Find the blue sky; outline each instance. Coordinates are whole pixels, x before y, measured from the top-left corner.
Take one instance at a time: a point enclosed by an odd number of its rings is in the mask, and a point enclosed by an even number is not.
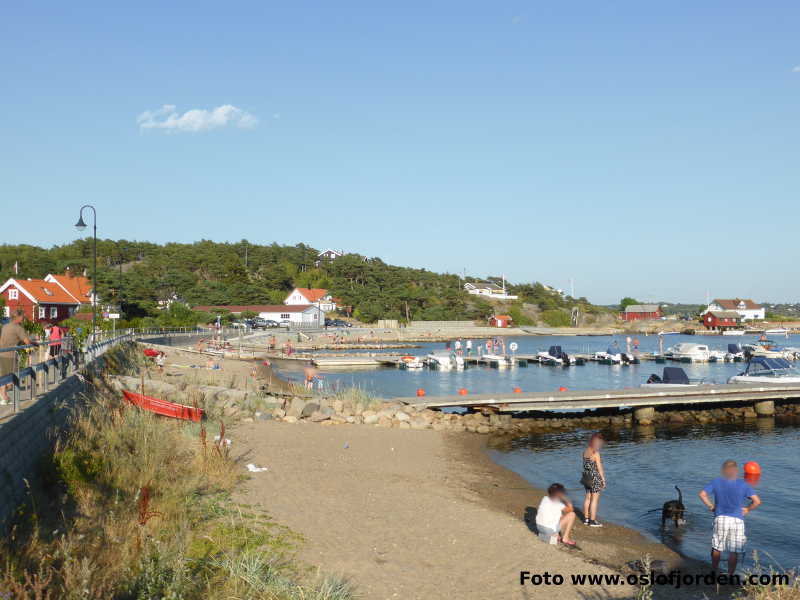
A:
[[[48,245],[73,240],[77,208],[85,202],[98,206],[100,235],[162,242],[206,239],[311,244],[379,256],[392,263],[480,275],[505,273],[513,281],[537,280],[566,288],[573,277],[576,294],[611,303],[623,296],[699,302],[711,296],[752,296],[760,300],[800,300],[800,280],[797,276],[800,103],[800,6],[795,2],[462,2],[340,2],[6,3],[0,16],[0,199],[6,223],[2,242]],[[20,227],[7,225],[16,213]]]

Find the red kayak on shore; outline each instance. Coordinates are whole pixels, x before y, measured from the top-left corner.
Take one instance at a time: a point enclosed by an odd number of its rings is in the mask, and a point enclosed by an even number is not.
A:
[[[151,397],[127,390],[123,390],[123,395],[128,402],[138,407],[163,416],[196,422],[198,422],[202,419],[203,413],[202,409],[187,406]]]

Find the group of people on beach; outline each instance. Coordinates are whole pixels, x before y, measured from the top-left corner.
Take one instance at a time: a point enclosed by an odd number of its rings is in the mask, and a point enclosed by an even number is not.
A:
[[[727,553],[727,569],[729,576],[734,574],[738,561],[738,555],[744,552],[746,541],[744,517],[761,505],[761,500],[749,483],[739,477],[739,467],[735,460],[726,460],[721,466],[721,475],[710,482],[699,492],[699,499],[714,515],[711,543],[711,561],[713,570],[717,572],[723,553]],[[536,515],[537,532],[544,537],[555,536],[564,545],[571,547],[576,545],[572,533],[577,516],[564,485],[560,483],[552,483],[541,500]],[[605,443],[602,433],[593,433],[582,453],[582,470],[580,482],[585,492],[583,504],[583,525],[590,527],[603,527],[597,518],[600,495],[607,485],[606,475],[601,457],[601,451]]]

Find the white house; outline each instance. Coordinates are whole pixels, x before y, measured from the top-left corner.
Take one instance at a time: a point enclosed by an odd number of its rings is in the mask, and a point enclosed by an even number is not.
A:
[[[323,262],[330,262],[344,255],[343,250],[326,249],[318,254],[317,259],[315,262],[315,266],[319,267]]]
[[[326,289],[318,288],[295,288],[287,297],[284,301],[284,305],[314,305],[320,308],[324,312],[331,312],[337,308],[336,302],[331,296]]]
[[[464,284],[464,289],[470,294],[483,296],[489,299],[504,300],[516,300],[519,296],[507,294],[505,286],[502,287],[492,282],[476,282],[474,283],[468,282]]]
[[[703,313],[704,314],[714,311],[733,311],[737,312],[743,321],[752,320],[761,320],[765,319],[765,308],[750,299],[737,299],[715,299],[711,302]]]
[[[288,320],[292,326],[324,326],[324,313],[317,305],[305,305],[274,305],[262,306],[258,316],[262,318],[276,321],[280,323]]]

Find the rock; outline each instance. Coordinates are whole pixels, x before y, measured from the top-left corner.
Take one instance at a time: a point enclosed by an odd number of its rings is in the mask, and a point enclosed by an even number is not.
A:
[[[414,416],[409,422],[411,428],[417,430],[421,430],[426,429],[430,427],[430,423],[423,417],[419,416]]]
[[[486,434],[490,433],[491,429],[486,425],[479,425],[475,430],[477,433],[482,434]]]
[[[295,416],[287,415],[287,416],[283,418],[283,421],[287,423],[297,423],[299,419]]]
[[[280,408],[275,408],[272,413],[272,416],[277,419],[281,419],[286,416],[286,411]]]
[[[244,423],[253,423],[254,421],[254,419],[250,417],[246,417],[242,419],[243,424]]]
[[[273,415],[272,414],[262,413],[263,414],[259,414],[257,418],[260,420],[271,420],[273,419]]]
[[[399,424],[399,429],[411,429],[411,426],[409,422],[407,421],[401,421]]]
[[[377,426],[379,427],[390,428],[392,427],[392,420],[388,417],[384,416],[380,416],[378,420]]]
[[[291,401],[289,406],[286,410],[286,415],[297,418],[301,416],[306,403],[303,399],[298,397],[294,397]]]
[[[300,418],[305,418],[309,417],[319,410],[319,404],[312,402],[307,402],[303,408],[300,414]]]
[[[463,424],[459,423],[455,423],[450,426],[450,430],[454,432],[464,432],[465,428]]]
[[[310,420],[313,422],[322,422],[330,419],[331,415],[323,413],[322,411],[317,411],[310,415]]]
[[[406,412],[402,411],[397,411],[394,416],[398,421],[405,422],[409,421],[411,418]]]
[[[332,406],[333,410],[337,413],[342,413],[344,407],[342,401],[338,399],[337,399],[333,401]]]
[[[441,431],[449,429],[451,427],[445,422],[437,422],[433,424],[432,428],[436,431]]]
[[[379,420],[378,414],[374,414],[366,415],[367,414],[363,415],[363,423],[366,425],[370,425],[377,424]]]

